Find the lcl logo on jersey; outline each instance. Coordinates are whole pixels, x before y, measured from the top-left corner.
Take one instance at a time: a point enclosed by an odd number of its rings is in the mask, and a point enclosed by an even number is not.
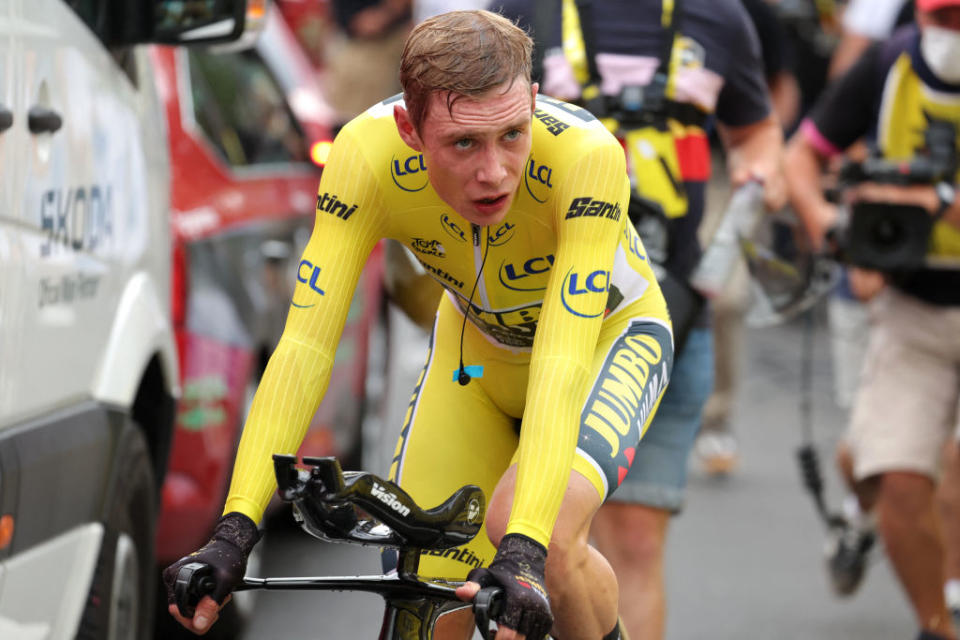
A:
[[[445,250],[442,244],[436,240],[429,240],[421,238],[413,238],[411,245],[411,248],[415,251],[427,255],[435,256],[441,258],[445,257]]]
[[[531,158],[528,163],[527,168],[524,174],[524,180],[525,186],[528,192],[534,200],[540,203],[544,203],[548,198],[549,194],[548,190],[552,188],[552,169],[546,165],[539,165]]]
[[[440,219],[441,226],[446,233],[453,238],[463,242],[467,242],[467,233],[460,227],[458,223],[451,218],[448,214],[441,214]]]
[[[321,268],[304,259],[298,266],[297,279],[299,283],[307,284],[312,291],[320,295],[325,295],[325,291],[321,289],[317,282],[321,271]],[[302,304],[292,301],[292,305],[297,308],[309,308],[315,306],[316,303],[306,304]]]
[[[629,251],[636,257],[642,260],[646,260],[646,256],[644,253],[644,249],[640,237],[635,233],[631,233],[632,229],[631,224],[624,227],[624,236],[628,243]]]
[[[539,280],[535,277],[549,272],[554,262],[554,255],[546,255],[548,256],[530,258],[522,263],[503,263],[500,268],[499,277],[501,284],[508,289],[516,291],[540,291],[546,288],[545,282],[542,286],[533,286]]]
[[[581,310],[588,303],[581,297],[585,294],[606,292],[610,284],[610,271],[604,270],[597,270],[585,275],[575,271],[571,268],[566,274],[561,292],[561,300],[567,311],[576,316],[586,318],[594,318],[603,315],[605,308],[596,313],[588,313]]]
[[[492,233],[489,237],[489,242],[491,246],[501,246],[507,243],[514,236],[515,225],[509,223],[505,223],[492,232]]]
[[[401,160],[394,157],[391,162],[391,176],[397,187],[404,191],[411,192],[417,192],[422,190],[428,185],[428,178],[426,172],[426,168],[422,154],[416,154]]]

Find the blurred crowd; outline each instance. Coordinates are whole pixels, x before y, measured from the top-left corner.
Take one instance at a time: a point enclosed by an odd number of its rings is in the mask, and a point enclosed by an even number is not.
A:
[[[954,202],[960,97],[960,2],[945,0],[431,0],[279,0],[319,74],[337,126],[400,90],[396,66],[411,26],[441,12],[465,9],[497,10],[527,30],[535,40],[534,71],[541,93],[589,108],[624,143],[633,190],[630,213],[660,278],[674,322],[678,360],[669,387],[628,478],[596,518],[591,537],[616,570],[621,591],[621,615],[633,640],[665,637],[664,552],[670,519],[681,512],[689,465],[715,476],[736,474],[740,460],[736,426],[737,383],[748,320],[765,303],[768,322],[782,322],[826,308],[831,339],[835,402],[850,410],[850,424],[835,457],[848,492],[839,513],[829,518],[826,566],[838,597],[855,592],[880,541],[904,588],[923,639],[955,638],[960,620],[960,457],[956,438],[960,394],[960,204]],[[385,285],[392,301],[392,340],[426,343],[433,315],[423,313],[442,292],[405,248],[386,246]],[[721,230],[749,199],[728,196],[757,186],[753,206],[765,208],[766,218],[740,227],[736,253],[770,253],[775,260],[746,259],[710,291],[694,285],[703,255],[722,248]],[[393,362],[388,383],[401,410],[421,362]],[[370,471],[385,472],[396,433],[385,431],[380,455],[367,455]],[[793,272],[794,280],[764,280],[764,266]],[[829,287],[816,282],[827,260]]]

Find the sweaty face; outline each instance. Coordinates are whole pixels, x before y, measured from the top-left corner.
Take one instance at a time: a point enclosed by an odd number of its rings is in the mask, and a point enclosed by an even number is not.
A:
[[[437,93],[431,96],[419,135],[430,182],[439,196],[458,213],[470,222],[482,226],[495,224],[502,220],[511,206],[530,152],[532,112],[536,88],[519,78],[510,85],[503,85],[477,97],[462,96],[454,102],[452,111],[447,108],[446,95]]]

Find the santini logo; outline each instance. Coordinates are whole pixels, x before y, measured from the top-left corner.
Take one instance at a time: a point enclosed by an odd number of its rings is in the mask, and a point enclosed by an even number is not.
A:
[[[379,500],[401,515],[406,516],[410,514],[410,508],[402,504],[398,499],[396,495],[388,490],[377,482],[373,482],[373,486],[370,494]]]
[[[317,196],[317,210],[327,212],[334,215],[339,218],[346,220],[356,211],[357,205],[349,205],[343,202],[339,201],[337,196],[326,193]]]
[[[602,216],[615,221],[619,221],[621,214],[621,210],[618,203],[610,203],[593,199],[589,197],[581,197],[573,199],[564,219],[579,217],[598,217]]]
[[[536,109],[534,112],[533,117],[545,125],[548,132],[555,136],[559,135],[569,128],[570,125],[560,120],[541,109]]]

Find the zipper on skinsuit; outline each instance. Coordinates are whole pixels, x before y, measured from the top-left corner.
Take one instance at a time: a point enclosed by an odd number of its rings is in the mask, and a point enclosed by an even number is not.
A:
[[[490,309],[489,299],[487,293],[484,279],[481,273],[481,269],[483,265],[483,256],[484,250],[480,232],[481,226],[471,223],[474,251],[475,277],[479,277],[479,281],[477,287],[481,305],[485,308]]]

